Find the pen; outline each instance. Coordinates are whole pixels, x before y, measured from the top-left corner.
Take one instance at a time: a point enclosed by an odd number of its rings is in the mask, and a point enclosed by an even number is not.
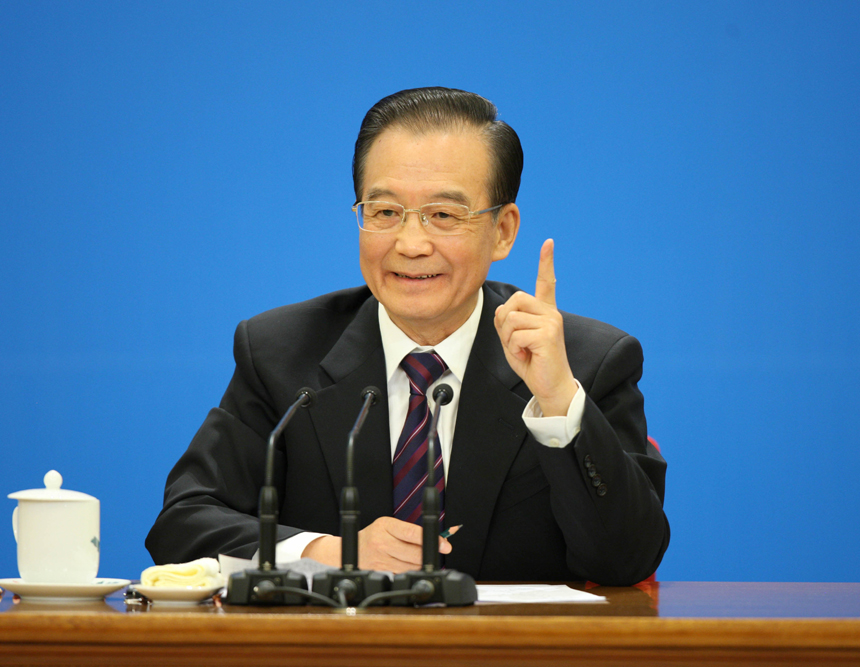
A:
[[[461,524],[447,529],[440,534],[440,537],[447,538],[451,536],[457,532],[461,527],[462,529],[463,524]]]

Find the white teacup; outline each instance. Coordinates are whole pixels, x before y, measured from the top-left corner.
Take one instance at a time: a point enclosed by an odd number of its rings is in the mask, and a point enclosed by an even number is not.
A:
[[[12,513],[13,530],[17,544],[18,567],[21,578],[27,583],[80,584],[92,583],[98,573],[100,546],[100,505],[98,499],[83,493],[60,489],[62,478],[58,472],[51,470],[44,477],[45,488],[28,490],[9,494],[9,498],[18,500],[18,505]]]

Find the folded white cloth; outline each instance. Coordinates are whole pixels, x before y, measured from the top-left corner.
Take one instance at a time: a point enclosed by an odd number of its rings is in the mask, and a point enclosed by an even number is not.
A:
[[[223,578],[221,574],[218,561],[212,558],[202,558],[191,562],[150,567],[144,570],[141,575],[141,585],[145,586],[166,587],[190,587],[205,588],[223,585]]]

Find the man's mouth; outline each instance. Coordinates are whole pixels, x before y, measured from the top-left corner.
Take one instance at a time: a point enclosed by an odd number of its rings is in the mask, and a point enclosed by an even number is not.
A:
[[[433,278],[440,274],[433,274],[411,275],[403,274],[395,272],[395,275],[402,278],[413,280],[424,280],[428,279]]]

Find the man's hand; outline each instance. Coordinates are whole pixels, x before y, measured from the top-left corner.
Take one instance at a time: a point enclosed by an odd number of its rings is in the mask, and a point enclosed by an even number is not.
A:
[[[359,532],[358,552],[359,556],[359,568],[365,570],[389,571],[396,573],[420,569],[422,562],[422,528],[418,525],[401,521],[392,517],[381,517]],[[302,555],[334,567],[341,567],[341,538],[333,536],[324,536],[317,539],[308,544]],[[453,550],[447,539],[439,538],[439,552],[446,555]]]
[[[534,296],[519,291],[495,311],[495,325],[507,359],[513,370],[521,377],[537,400],[544,416],[566,415],[572,399],[578,388],[566,355],[562,317],[557,308],[555,297],[554,244],[552,239],[547,239],[541,249],[535,292]]]

